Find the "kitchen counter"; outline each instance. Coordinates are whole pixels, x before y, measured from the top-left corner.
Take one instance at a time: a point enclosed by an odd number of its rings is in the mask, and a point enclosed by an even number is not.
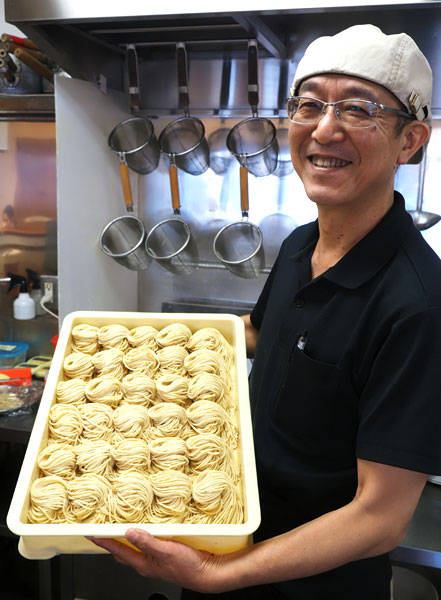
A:
[[[436,568],[441,568],[441,486],[430,482],[428,482],[425,487],[405,537],[401,545],[392,552],[391,556],[394,561]]]
[[[441,568],[441,486],[428,482],[425,487],[412,520],[402,544],[392,551],[391,556],[393,561],[437,568]],[[0,417],[0,441],[4,441],[27,444],[31,432],[37,409],[33,408],[31,412],[20,415],[8,417]]]

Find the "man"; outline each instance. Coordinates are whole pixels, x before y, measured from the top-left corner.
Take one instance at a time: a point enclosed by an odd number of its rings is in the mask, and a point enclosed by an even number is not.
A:
[[[387,553],[402,540],[429,473],[441,472],[438,416],[438,375],[441,358],[441,263],[415,228],[405,209],[403,197],[393,191],[395,169],[409,160],[430,138],[431,71],[427,62],[411,38],[404,34],[388,36],[372,25],[362,25],[313,42],[298,65],[288,105],[291,153],[295,168],[318,211],[318,222],[297,228],[282,244],[279,256],[252,314],[245,318],[248,351],[256,354],[250,384],[262,517],[253,547],[219,557],[168,541],[160,541],[137,529],[128,531],[127,538],[143,552],[138,553],[111,540],[94,540],[147,577],[163,578],[204,595],[184,591],[183,598],[197,598],[387,600],[390,596],[391,571]]]

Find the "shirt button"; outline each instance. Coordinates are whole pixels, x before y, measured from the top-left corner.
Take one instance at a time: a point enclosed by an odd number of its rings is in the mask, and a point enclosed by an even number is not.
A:
[[[297,308],[301,308],[304,307],[305,302],[304,301],[302,298],[297,298],[295,302],[295,304]]]

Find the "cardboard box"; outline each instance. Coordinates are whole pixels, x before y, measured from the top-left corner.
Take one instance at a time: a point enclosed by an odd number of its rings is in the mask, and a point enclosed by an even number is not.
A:
[[[85,536],[116,538],[123,539],[127,529],[133,526],[143,529],[160,538],[177,540],[197,548],[219,553],[234,551],[247,546],[252,542],[252,533],[258,528],[260,521],[260,512],[249,401],[244,323],[238,316],[221,314],[136,313],[116,312],[75,312],[65,316],[42,398],[7,518],[7,525],[12,532],[20,536],[19,549],[22,556],[31,559],[47,559],[62,553],[100,553],[104,551],[87,540]],[[149,325],[161,329],[170,323],[184,323],[193,331],[206,327],[214,327],[222,333],[234,349],[234,362],[232,370],[233,398],[237,400],[239,436],[239,449],[242,472],[242,486],[244,502],[244,522],[240,524],[213,525],[184,523],[172,524],[96,524],[90,523],[68,524],[33,524],[26,521],[29,505],[29,491],[32,483],[39,475],[37,460],[39,453],[47,445],[49,412],[56,399],[56,388],[59,381],[64,379],[63,360],[71,351],[71,330],[82,322],[100,327],[115,323],[123,324],[130,329],[142,325]]]

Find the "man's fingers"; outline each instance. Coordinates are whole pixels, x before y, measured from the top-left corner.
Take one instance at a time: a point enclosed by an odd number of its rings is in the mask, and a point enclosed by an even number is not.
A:
[[[158,556],[162,555],[166,552],[167,542],[156,538],[147,532],[136,528],[132,528],[126,531],[126,539],[132,544],[146,554],[156,555]]]

